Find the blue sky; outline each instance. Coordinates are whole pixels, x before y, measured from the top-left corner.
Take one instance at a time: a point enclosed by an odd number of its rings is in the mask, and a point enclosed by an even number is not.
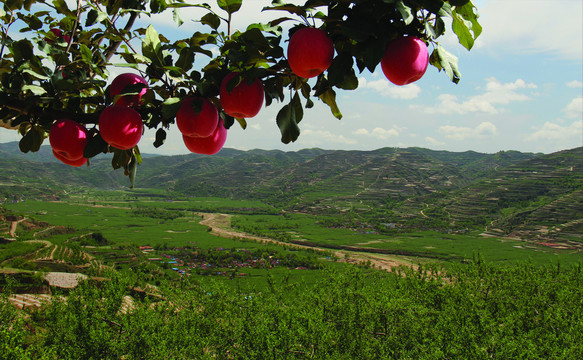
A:
[[[469,150],[492,153],[502,150],[514,150],[546,153],[583,146],[583,2],[579,0],[487,0],[474,2],[480,11],[480,21],[484,29],[472,50],[468,52],[450,36],[440,42],[458,57],[462,78],[458,85],[451,83],[445,74],[430,66],[422,80],[404,87],[391,86],[379,68],[372,74],[366,71],[359,75],[359,88],[354,91],[339,91],[336,98],[345,118],[336,120],[325,105],[317,103],[315,108],[307,110],[300,125],[301,134],[296,142],[286,145],[280,142],[280,136],[275,117],[282,104],[275,103],[263,109],[256,117],[248,120],[248,129],[242,130],[236,123],[230,130],[225,146],[245,150],[257,148],[295,151],[305,148],[372,150],[383,147],[403,147],[416,146],[439,150],[464,151]],[[153,132],[147,131],[140,144],[142,152],[168,154],[188,153],[175,127],[165,144],[159,149],[152,147]],[[257,16],[260,9],[271,2],[266,0],[246,0],[240,12],[235,14],[236,27],[244,29],[251,18],[256,22],[281,14],[263,13]],[[168,18],[155,17],[150,21],[159,32],[176,31]],[[0,142],[19,140],[13,132],[0,128]],[[197,24],[187,21],[182,28],[185,34],[196,30]],[[196,10],[182,14],[185,19],[196,18],[205,13]]]

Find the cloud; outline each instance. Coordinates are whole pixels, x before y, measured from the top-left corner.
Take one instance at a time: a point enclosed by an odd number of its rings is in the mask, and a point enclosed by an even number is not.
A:
[[[395,99],[402,99],[407,100],[417,98],[421,92],[421,88],[415,84],[411,84],[404,86],[400,86],[392,85],[388,80],[384,79],[380,79],[368,81],[363,77],[359,77],[359,88],[368,89],[374,90],[383,96],[388,97]]]
[[[564,115],[568,118],[576,118],[583,119],[583,97],[579,97],[574,99],[563,109],[563,112],[567,115]]]
[[[529,96],[521,92],[521,90],[538,88],[534,83],[526,83],[524,80],[520,79],[510,83],[502,83],[495,78],[491,77],[486,79],[485,91],[481,94],[468,97],[466,100],[460,100],[457,96],[450,94],[442,94],[437,97],[438,104],[434,106],[427,106],[411,105],[411,108],[421,108],[424,112],[434,114],[456,114],[479,113],[498,114],[501,110],[499,105],[507,105],[513,102],[526,101],[531,99]]]
[[[535,132],[528,134],[525,138],[526,141],[561,141],[562,145],[565,146],[570,143],[576,144],[581,141],[581,137],[583,136],[583,121],[574,121],[573,123],[565,125],[551,122],[546,122],[542,127],[538,128]],[[580,144],[573,146],[581,146]]]
[[[400,135],[402,129],[394,126],[394,127],[390,129],[386,129],[377,127],[370,131],[364,128],[357,129],[354,133],[356,135],[361,135],[374,137],[383,140],[387,139],[390,137],[396,137]]]
[[[496,135],[497,131],[496,126],[492,123],[488,121],[480,123],[476,128],[454,126],[450,125],[442,126],[438,129],[438,132],[443,133],[446,138],[454,140],[465,140],[469,138],[482,138],[491,136]]]
[[[442,146],[446,144],[447,143],[439,141],[432,137],[427,136],[426,138],[425,136],[425,140],[427,144],[427,145],[434,146]]]
[[[343,144],[352,145],[359,143],[357,141],[348,138],[343,135],[334,134],[329,131],[325,130],[316,130],[308,129],[304,131],[303,130],[300,136],[308,137],[312,138],[316,138],[318,139],[316,143],[320,145],[325,142],[339,143]]]
[[[572,80],[574,81],[567,82],[566,85],[567,87],[572,88],[583,88],[583,82],[576,80]]]
[[[480,13],[480,22],[484,30],[482,34],[477,41],[477,46],[487,48],[498,54],[503,53],[524,54],[549,53],[556,57],[580,61],[583,57],[583,23],[580,18],[583,11],[583,2],[579,0],[564,0],[560,1],[552,0],[522,1],[496,0],[475,1]],[[557,17],[552,14],[562,14]]]

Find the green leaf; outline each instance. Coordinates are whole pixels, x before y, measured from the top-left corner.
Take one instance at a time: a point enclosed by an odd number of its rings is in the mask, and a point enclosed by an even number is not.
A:
[[[443,69],[452,82],[458,84],[461,78],[461,74],[458,68],[458,61],[457,57],[445,50],[439,43],[433,52],[430,57],[430,63],[434,66],[440,71]]]
[[[339,109],[336,102],[336,94],[334,90],[330,88],[321,94],[319,96],[320,99],[329,106],[331,110],[333,115],[338,119],[341,119],[343,115],[342,114]]]
[[[348,53],[341,53],[334,58],[328,70],[328,79],[331,86],[335,86],[340,87],[341,84],[345,84],[353,90],[353,87],[355,75],[353,69],[353,63],[354,65],[353,57]]]
[[[95,9],[91,9],[88,13],[86,21],[85,26],[88,27],[96,23],[100,23],[105,20],[107,19],[107,13]]]
[[[482,32],[482,26],[479,24],[478,19],[479,15],[474,5],[469,1],[463,6],[455,8],[455,12],[459,15],[464,19],[471,22],[471,30],[474,36],[474,39],[477,39]]]
[[[49,78],[48,76],[40,74],[36,72],[31,69],[24,69],[22,72],[30,75],[38,80],[48,80]]]
[[[125,172],[126,172],[129,178],[131,184],[130,188],[133,188],[135,183],[135,179],[137,171],[138,161],[135,156],[136,155],[132,155],[130,159],[129,163]]]
[[[180,51],[180,55],[177,61],[176,62],[176,67],[180,68],[183,72],[186,72],[192,68],[193,66],[195,55],[191,48],[187,47],[185,47]]]
[[[31,43],[27,40],[20,40],[12,43],[12,54],[13,52],[15,62],[25,61],[27,60],[31,60],[34,55],[33,52],[33,47]]]
[[[414,19],[414,17],[411,8],[404,4],[405,3],[401,0],[402,1],[398,1],[396,5],[397,9],[400,13],[406,25],[407,25],[411,24]]]
[[[101,153],[106,153],[107,151],[108,144],[104,141],[99,132],[96,132],[93,136],[89,137],[88,141],[84,149],[83,157],[87,158],[91,158]]]
[[[22,153],[26,153],[30,151],[35,152],[39,151],[40,148],[44,139],[42,130],[37,129],[36,127],[32,127],[21,139],[19,143],[19,147]]]
[[[242,0],[217,0],[217,3],[220,8],[225,11],[229,14],[233,14],[239,10],[242,4]]]
[[[142,42],[142,54],[146,57],[151,60],[152,63],[163,67],[161,49],[161,44],[160,40],[159,35],[151,24],[146,30],[146,32]]]
[[[46,93],[47,92],[43,87],[35,85],[25,85],[21,88],[23,92],[28,90],[29,91],[33,93],[35,95],[42,95]]]
[[[114,169],[118,169],[122,167],[127,167],[127,164],[130,162],[131,158],[131,151],[117,149],[117,148],[112,147],[114,155],[113,154],[112,162],[112,166]]]
[[[165,141],[167,136],[166,131],[162,128],[161,128],[157,130],[155,136],[155,141],[153,144],[155,148],[157,148],[163,145]]]
[[[297,92],[289,103],[281,108],[276,117],[276,122],[282,135],[281,141],[286,144],[293,142],[299,137],[300,131],[298,124],[303,119],[303,110],[298,93]]]
[[[452,27],[453,32],[458,36],[459,43],[469,50],[473,47],[474,43],[474,39],[470,30],[472,26],[471,22],[463,19],[457,14],[455,8],[452,12],[453,22]]]
[[[273,10],[286,11],[292,14],[298,15],[298,16],[302,17],[306,17],[307,15],[306,10],[302,7],[298,5],[290,4],[280,4],[282,5],[278,5],[269,7],[265,7],[261,10],[263,11],[268,10]]]
[[[180,98],[174,97],[173,97],[166,99],[162,104],[162,105],[161,109],[163,118],[167,119],[171,119],[174,118],[179,110],[182,103]]]
[[[212,29],[217,30],[220,25],[220,19],[216,14],[212,13],[209,13],[201,17],[200,21],[202,24],[210,26]]]
[[[235,119],[240,125],[243,130],[245,130],[247,127],[247,123],[245,119],[243,118],[235,118]]]
[[[88,63],[92,63],[93,55],[91,49],[84,44],[80,44],[79,49],[79,50],[84,61]]]
[[[179,26],[181,26],[184,22],[180,14],[180,12],[178,8],[174,8],[173,10],[172,8],[173,19],[175,23]]]

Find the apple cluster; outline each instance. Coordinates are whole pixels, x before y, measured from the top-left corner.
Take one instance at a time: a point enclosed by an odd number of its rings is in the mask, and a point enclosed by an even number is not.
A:
[[[210,155],[219,152],[226,142],[227,131],[217,109],[221,107],[225,114],[235,118],[251,118],[257,115],[264,103],[265,93],[262,82],[258,79],[248,79],[241,73],[231,72],[222,80],[219,93],[220,106],[216,100],[192,96],[184,98],[176,115],[177,126],[183,137],[184,144],[191,152]],[[98,123],[101,136],[105,142],[116,149],[129,150],[136,146],[141,139],[144,125],[140,113],[136,110],[148,88],[148,81],[137,74],[125,73],[116,77],[108,88],[113,104],[101,112]],[[324,30],[311,27],[304,27],[294,32],[289,41],[287,52],[288,63],[292,72],[301,78],[312,78],[321,74],[329,68],[334,58],[334,44]],[[423,76],[428,66],[429,56],[425,42],[415,36],[402,36],[389,42],[381,61],[382,70],[388,80],[397,85],[406,85],[418,80]],[[50,132],[50,141],[55,157],[65,163],[74,166],[80,166],[86,163],[87,159],[83,157],[83,151],[88,140],[87,131],[84,126],[70,119],[61,119],[54,124]],[[65,39],[63,34],[53,31],[55,36]]]
[[[115,78],[110,86],[110,94],[114,104],[106,108],[100,114],[98,123],[101,136],[110,146],[122,150],[128,150],[137,145],[143,133],[143,121],[140,114],[132,107],[139,106],[142,96],[147,92],[147,81],[141,76],[131,73],[124,73]],[[88,132],[84,126],[70,119],[60,119],[52,125],[49,136],[49,140],[55,157],[65,164],[78,167],[86,163],[87,159],[83,155],[85,147],[88,141]],[[127,87],[136,84],[144,85],[138,94],[133,93],[123,94]]]
[[[334,44],[324,31],[318,28],[306,27],[298,30],[292,35],[289,41],[287,54],[289,67],[295,75],[305,78],[311,78],[319,75],[329,68],[333,60],[334,54]],[[403,36],[389,42],[381,62],[383,72],[389,81],[400,86],[408,84],[418,80],[425,74],[429,61],[429,54],[426,44],[419,38],[412,36]]]

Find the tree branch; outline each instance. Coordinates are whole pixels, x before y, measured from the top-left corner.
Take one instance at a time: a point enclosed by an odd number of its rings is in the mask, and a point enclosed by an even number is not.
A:
[[[115,41],[110,44],[110,45],[106,51],[105,61],[108,62],[111,58],[120,45],[122,41]],[[129,32],[133,26],[134,23],[138,16],[138,12],[132,12],[123,30],[126,32]],[[124,40],[129,47],[133,49],[130,44],[126,41]]]
[[[17,113],[16,116],[21,115],[25,115],[36,118],[43,116],[48,116],[54,119],[67,118],[83,124],[97,124],[99,119],[99,113],[79,113],[35,106],[31,106],[25,101],[9,98],[3,106],[5,108],[13,111]]]

